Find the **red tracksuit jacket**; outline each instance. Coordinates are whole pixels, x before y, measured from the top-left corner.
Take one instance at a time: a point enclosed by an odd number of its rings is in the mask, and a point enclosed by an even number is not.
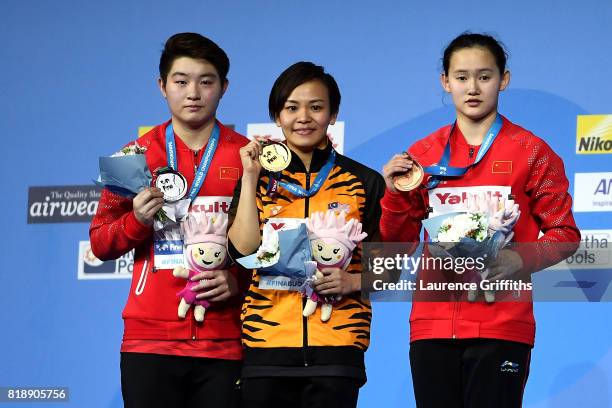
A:
[[[504,195],[512,194],[522,213],[514,229],[514,242],[535,242],[539,244],[518,250],[529,272],[540,270],[558,262],[575,250],[580,240],[580,233],[575,224],[571,210],[572,203],[562,161],[545,142],[528,131],[503,118],[502,129],[484,158],[461,178],[445,178],[435,189],[427,190],[423,186],[410,192],[393,193],[387,190],[381,202],[382,214],[380,227],[382,239],[389,242],[418,242],[422,219],[427,216],[427,208],[435,214],[464,210],[463,201],[466,194],[485,192]],[[439,338],[490,338],[514,341],[533,345],[535,336],[535,324],[530,294],[526,294],[528,301],[487,303],[483,302],[413,302],[411,316],[411,341]],[[450,124],[410,146],[409,153],[424,167],[437,163],[441,158],[451,130]],[[450,166],[465,167],[474,162],[479,146],[469,146],[457,127],[450,137],[451,147]],[[566,251],[543,251],[544,243],[566,243]],[[541,230],[544,234],[538,239]]]
[[[173,277],[171,269],[153,269],[153,229],[137,221],[132,210],[132,200],[121,197],[103,189],[97,212],[90,227],[90,238],[92,251],[100,259],[114,259],[135,248],[134,268],[128,300],[123,312],[124,326],[124,342],[134,340],[156,341],[233,339],[239,351],[240,333],[240,309],[242,298],[237,297],[214,305],[207,311],[203,323],[195,323],[192,308],[183,321],[177,315],[179,299],[176,294],[185,287],[186,280]],[[191,207],[191,211],[201,211],[227,213],[235,185],[243,173],[238,150],[249,142],[246,138],[217,122],[220,127],[219,143],[205,180],[196,199]],[[138,144],[146,149],[146,161],[152,173],[158,168],[167,166],[165,139],[167,122],[156,127],[137,140]],[[186,178],[190,187],[205,148],[195,154],[176,136],[176,148],[179,170]],[[243,289],[248,286],[248,278],[239,276],[239,284]]]

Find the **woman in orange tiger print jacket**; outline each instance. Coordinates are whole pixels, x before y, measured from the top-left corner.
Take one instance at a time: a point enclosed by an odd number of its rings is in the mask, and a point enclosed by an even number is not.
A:
[[[276,81],[271,91],[269,108],[271,117],[282,129],[293,156],[289,166],[277,175],[276,192],[270,189],[272,173],[262,169],[258,159],[262,148],[256,140],[240,150],[244,171],[242,179],[237,186],[230,210],[229,248],[233,258],[255,252],[259,244],[262,225],[267,222],[277,229],[294,227],[314,212],[335,209],[346,212],[346,219],[356,218],[362,223],[369,240],[376,240],[381,210],[379,202],[384,192],[384,181],[378,173],[346,157],[336,153],[327,137],[327,127],[335,122],[340,102],[340,94],[335,80],[320,67],[308,62],[300,62],[289,67]],[[371,310],[370,303],[361,299],[361,251],[358,246],[346,271],[337,268],[323,269],[324,278],[316,282],[315,289],[321,295],[343,295],[342,300],[335,305],[329,322],[321,322],[320,310],[306,318],[301,315],[305,299],[290,281],[284,286],[271,288],[266,278],[255,273],[242,310],[244,357],[242,376],[242,393],[245,406],[315,406],[356,407],[359,388],[365,381],[364,353],[369,344]],[[302,398],[304,390],[308,390],[308,399]],[[298,193],[288,185],[297,186]]]

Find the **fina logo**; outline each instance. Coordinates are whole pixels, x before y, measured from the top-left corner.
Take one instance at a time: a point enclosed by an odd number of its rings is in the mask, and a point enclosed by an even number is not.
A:
[[[518,363],[514,363],[510,361],[506,360],[501,364],[500,368],[500,372],[518,373],[519,369],[519,365]]]
[[[577,154],[608,154],[612,153],[612,115],[578,115],[577,120],[576,151]]]

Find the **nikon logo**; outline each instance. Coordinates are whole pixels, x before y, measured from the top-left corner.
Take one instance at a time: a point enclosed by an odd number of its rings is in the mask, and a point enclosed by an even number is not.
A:
[[[578,146],[577,153],[612,153],[612,140],[604,140],[599,137],[586,137],[588,138],[583,138],[578,141]]]
[[[577,122],[576,154],[612,154],[612,115],[578,115]]]

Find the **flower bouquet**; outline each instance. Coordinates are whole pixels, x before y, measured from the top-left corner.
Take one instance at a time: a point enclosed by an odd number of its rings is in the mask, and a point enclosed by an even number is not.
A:
[[[259,275],[274,276],[280,276],[301,281],[306,280],[306,268],[305,263],[311,260],[312,256],[305,224],[300,224],[297,228],[289,229],[275,230],[271,223],[266,223],[263,228],[262,238],[262,242],[256,253],[236,260],[239,264],[248,269],[258,269]]]
[[[94,181],[95,184],[123,197],[132,198],[144,189],[151,186],[153,178],[147,164],[145,155],[146,147],[139,146],[137,142],[133,144],[127,145],[117,152],[110,156],[99,158],[99,165],[100,173],[98,179]],[[187,214],[190,204],[189,200],[180,200],[175,202],[166,202],[162,208],[158,212],[155,217],[154,228],[157,231],[162,229],[168,224],[180,222]]]
[[[107,157],[99,157],[99,163],[100,173],[98,179],[94,181],[95,184],[123,197],[133,198],[142,190],[151,185],[152,177],[147,165],[145,156],[146,148],[135,143],[126,146],[112,155]]]
[[[513,200],[497,199],[483,194],[469,196],[467,202],[467,212],[454,213],[438,216],[422,221],[434,244],[428,247],[431,255],[444,258],[449,257],[456,258],[460,257],[476,259],[481,258],[485,260],[485,265],[489,265],[497,258],[498,252],[512,240],[514,233],[512,229],[521,215],[517,205]],[[491,291],[484,291],[484,297],[487,302],[495,302],[495,293]],[[468,301],[475,301],[478,295],[478,290],[468,292]],[[489,268],[479,271],[479,280],[486,279],[489,273]],[[462,274],[464,270],[455,272]]]

